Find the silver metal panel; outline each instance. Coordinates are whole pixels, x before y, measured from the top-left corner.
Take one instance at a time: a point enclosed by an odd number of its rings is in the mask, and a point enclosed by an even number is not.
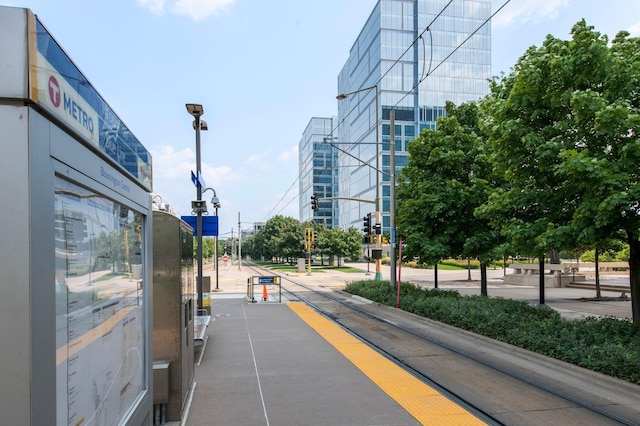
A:
[[[153,211],[153,273],[154,277],[153,316],[153,360],[164,360],[172,362],[169,371],[169,397],[167,407],[167,420],[172,421],[181,420],[194,375],[194,286],[192,229],[180,219],[164,212]]]
[[[147,215],[144,228],[144,313],[145,355],[142,366],[145,370],[146,388],[131,411],[122,420],[123,424],[135,425],[150,424],[152,403],[152,366],[151,305],[152,289],[151,198],[145,191],[133,190],[122,194],[77,171],[88,162],[96,165],[95,153],[87,149],[31,108],[0,105],[0,127],[3,131],[3,139],[0,145],[0,197],[11,207],[0,212],[0,234],[9,244],[0,244],[0,328],[4,342],[12,342],[2,347],[0,370],[0,379],[12,385],[0,387],[0,411],[6,424],[50,424],[56,417],[56,397],[56,366],[59,362],[56,349],[55,260],[54,175],[58,174]],[[52,143],[62,143],[68,151],[65,157],[67,165],[50,157]],[[120,178],[137,188],[134,182],[112,170]]]
[[[0,98],[28,99],[28,52],[27,9],[0,6],[0,76]]]
[[[29,108],[29,135],[28,139],[29,157],[28,163],[29,177],[29,243],[30,277],[29,283],[31,315],[31,372],[32,378],[31,409],[33,424],[50,421],[51,415],[56,409],[56,400],[49,395],[56,395],[56,370],[51,368],[51,359],[56,360],[55,297],[55,255],[55,233],[53,209],[54,201],[53,181],[54,177],[53,167],[49,154],[49,123],[33,110]]]
[[[0,368],[0,382],[11,386],[0,386],[0,410],[3,424],[31,424],[29,417],[31,397],[30,332],[31,321],[29,257],[29,213],[30,207],[28,193],[29,172],[26,166],[28,159],[28,108],[0,105],[0,198],[6,208],[0,209],[0,233],[3,242],[0,246],[0,315],[0,337],[3,341]]]

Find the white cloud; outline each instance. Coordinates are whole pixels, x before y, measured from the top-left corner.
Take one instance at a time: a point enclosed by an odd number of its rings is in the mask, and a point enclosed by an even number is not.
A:
[[[630,26],[627,30],[631,35],[631,36],[636,37],[640,36],[640,22]]]
[[[194,169],[194,162],[195,154],[193,150],[186,148],[176,152],[173,147],[165,145],[156,150],[151,151],[153,163],[153,174],[154,178],[161,178],[172,179],[182,177],[188,178],[190,175],[190,170]]]
[[[256,163],[261,162],[264,157],[265,156],[261,153],[256,153],[249,155],[246,161],[248,162],[246,163]]]
[[[521,0],[509,2],[493,19],[492,24],[500,27],[523,22],[550,19],[557,19],[559,9],[570,4],[571,0],[549,0],[542,2],[538,0]],[[493,0],[492,5],[494,12],[505,3],[505,0]]]
[[[137,3],[144,7],[146,7],[152,12],[156,14],[162,14],[164,11],[164,5],[166,1],[167,0],[137,0]]]
[[[196,170],[194,150],[187,148],[177,151],[169,145],[164,145],[151,151],[153,162],[153,187],[155,192],[160,195],[164,202],[174,206],[180,213],[184,214],[189,212],[190,201],[194,199],[196,192],[195,188],[190,179],[191,172]],[[201,165],[201,170],[207,187],[211,187],[217,190],[221,188],[234,188],[230,193],[236,193],[240,191],[233,185],[241,185],[247,178],[246,173],[236,171],[230,166],[214,166],[204,161]],[[226,204],[230,204],[228,200],[224,200]]]
[[[298,159],[298,145],[294,145],[292,148],[279,154],[278,159],[282,161],[288,161],[293,159],[293,160],[297,161]]]
[[[183,183],[188,183],[190,178],[191,172],[196,170],[195,157],[194,151],[188,148],[183,149],[179,151],[175,151],[173,147],[165,145],[156,150],[152,150],[151,153],[153,161],[153,174],[154,180],[172,180],[176,179]],[[225,181],[237,181],[243,178],[236,173],[233,173],[232,168],[228,166],[223,166],[215,167],[205,162],[201,163],[201,171],[206,183],[212,185]]]
[[[195,21],[203,20],[220,12],[228,10],[228,7],[233,4],[237,0],[137,0],[138,4],[149,9],[153,13],[160,15],[166,11],[178,15],[185,15]]]

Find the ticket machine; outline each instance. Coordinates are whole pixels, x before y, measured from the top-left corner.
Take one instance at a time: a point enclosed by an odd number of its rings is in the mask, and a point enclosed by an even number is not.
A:
[[[193,264],[193,229],[178,217],[162,211],[153,211],[153,269],[154,273],[153,320],[154,397],[154,418],[160,417],[160,421],[179,421],[183,419],[194,378],[194,340],[195,278]]]

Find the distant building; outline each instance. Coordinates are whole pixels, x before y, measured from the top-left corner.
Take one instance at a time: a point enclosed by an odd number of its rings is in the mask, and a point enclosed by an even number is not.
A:
[[[341,199],[331,212],[339,211],[339,226],[346,228],[350,226],[361,227],[363,218],[367,213],[376,211],[376,204],[346,199],[379,200],[383,233],[390,233],[390,182],[390,137],[389,110],[395,110],[395,146],[397,171],[407,164],[407,143],[418,136],[422,129],[435,127],[437,117],[444,115],[446,100],[456,104],[479,99],[489,93],[489,80],[491,76],[491,36],[490,23],[485,23],[491,15],[491,1],[455,0],[447,7],[448,0],[379,0],[350,50],[350,55],[338,77],[338,94],[351,94],[338,102],[338,115],[334,135],[338,138],[342,152],[338,152],[338,180],[331,188],[338,188]],[[311,182],[300,181],[301,218],[308,218],[311,212],[309,205]],[[305,167],[310,167],[311,151],[300,150],[301,160],[305,155]],[[325,187],[313,180],[314,190],[320,194]],[[376,137],[379,141],[379,155],[376,162]],[[314,220],[323,217],[317,211]],[[382,172],[377,176],[376,163]]]
[[[266,222],[254,222],[253,227],[253,229],[250,234],[255,234],[262,230],[265,226]]]
[[[327,118],[313,117],[308,124],[299,143],[299,219],[303,222],[314,220],[319,223],[324,223],[329,229],[338,225],[337,200],[326,200],[326,198],[336,197],[338,193],[337,156],[337,151],[332,144],[332,132],[335,126],[335,118]],[[315,193],[318,198],[318,210],[312,210],[311,203],[311,196]]]

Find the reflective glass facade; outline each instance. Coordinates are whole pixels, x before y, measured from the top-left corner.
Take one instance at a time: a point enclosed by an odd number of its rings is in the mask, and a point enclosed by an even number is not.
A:
[[[337,158],[338,151],[332,146],[332,131],[335,125],[335,118],[320,118],[314,117],[310,121],[305,130],[299,144],[299,219],[304,222],[312,220],[325,224],[329,229],[337,225],[338,211],[338,200],[322,200],[328,197],[336,197],[338,193]],[[318,195],[319,203],[319,208],[316,212],[311,209],[311,196],[314,192]]]
[[[435,128],[436,119],[443,115],[446,100],[457,104],[478,99],[488,94],[491,74],[491,37],[490,24],[485,22],[491,15],[491,1],[469,0],[455,0],[448,5],[449,0],[379,0],[350,51],[350,55],[338,77],[338,94],[350,94],[338,102],[337,135],[346,154],[339,153],[338,184],[340,198],[355,198],[363,201],[343,200],[339,201],[339,222],[342,227],[361,226],[362,219],[367,213],[376,211],[376,201],[382,213],[382,227],[385,234],[390,233],[390,137],[389,110],[395,110],[395,147],[397,172],[407,163],[407,144],[426,128]]]

